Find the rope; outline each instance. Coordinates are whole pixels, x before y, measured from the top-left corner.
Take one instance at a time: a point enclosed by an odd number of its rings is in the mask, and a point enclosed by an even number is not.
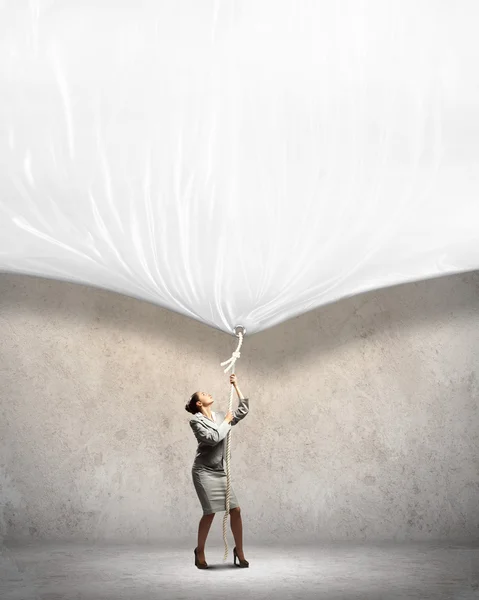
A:
[[[227,435],[226,452],[226,472],[227,478],[226,501],[225,512],[223,520],[223,537],[225,549],[223,560],[226,561],[228,556],[227,531],[227,520],[230,508],[231,481],[230,462],[230,440],[231,428]],[[224,370],[224,374],[231,369],[233,375],[234,373],[236,360],[240,358],[240,353],[239,351],[243,342],[243,334],[240,330],[238,333],[239,341],[237,348],[232,354],[231,358],[221,363],[221,366],[229,364]],[[228,413],[232,411],[233,395],[235,386],[231,385],[229,405]]]

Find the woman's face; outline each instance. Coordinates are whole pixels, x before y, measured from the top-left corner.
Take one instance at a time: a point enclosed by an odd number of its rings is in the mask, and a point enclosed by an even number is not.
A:
[[[201,402],[202,407],[209,407],[214,401],[211,395],[212,394],[208,394],[205,392],[197,392],[200,400]]]

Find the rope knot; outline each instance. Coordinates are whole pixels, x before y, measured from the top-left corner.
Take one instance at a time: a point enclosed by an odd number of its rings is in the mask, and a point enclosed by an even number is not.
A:
[[[225,373],[229,370],[233,368],[237,359],[240,358],[241,354],[239,351],[233,351],[232,355],[228,360],[221,363],[221,366],[229,365],[224,370]]]

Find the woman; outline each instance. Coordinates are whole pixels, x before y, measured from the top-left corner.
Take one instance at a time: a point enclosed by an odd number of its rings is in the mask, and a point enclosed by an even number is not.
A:
[[[226,437],[232,426],[236,424],[248,414],[249,408],[249,398],[244,398],[238,386],[236,375],[232,374],[229,378],[239,397],[239,405],[235,413],[212,412],[211,407],[214,401],[211,395],[204,392],[195,392],[185,407],[186,411],[194,415],[189,421],[198,443],[196,454],[192,469],[192,476],[194,485],[203,510],[203,516],[200,521],[198,532],[198,544],[195,550],[195,565],[199,568],[208,568],[205,558],[204,550],[207,536],[216,512],[226,511],[226,488],[227,478],[224,468],[224,462],[226,458]],[[230,522],[236,545],[233,552],[235,565],[238,557],[240,567],[248,567],[249,563],[245,559],[243,551],[241,510],[232,486],[230,492]]]

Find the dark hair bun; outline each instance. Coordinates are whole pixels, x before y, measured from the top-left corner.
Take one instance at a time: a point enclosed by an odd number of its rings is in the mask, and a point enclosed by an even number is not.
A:
[[[189,401],[185,404],[185,410],[190,413],[194,415],[198,410],[198,406],[197,408],[196,403],[198,400],[198,394],[195,392],[191,397]]]

